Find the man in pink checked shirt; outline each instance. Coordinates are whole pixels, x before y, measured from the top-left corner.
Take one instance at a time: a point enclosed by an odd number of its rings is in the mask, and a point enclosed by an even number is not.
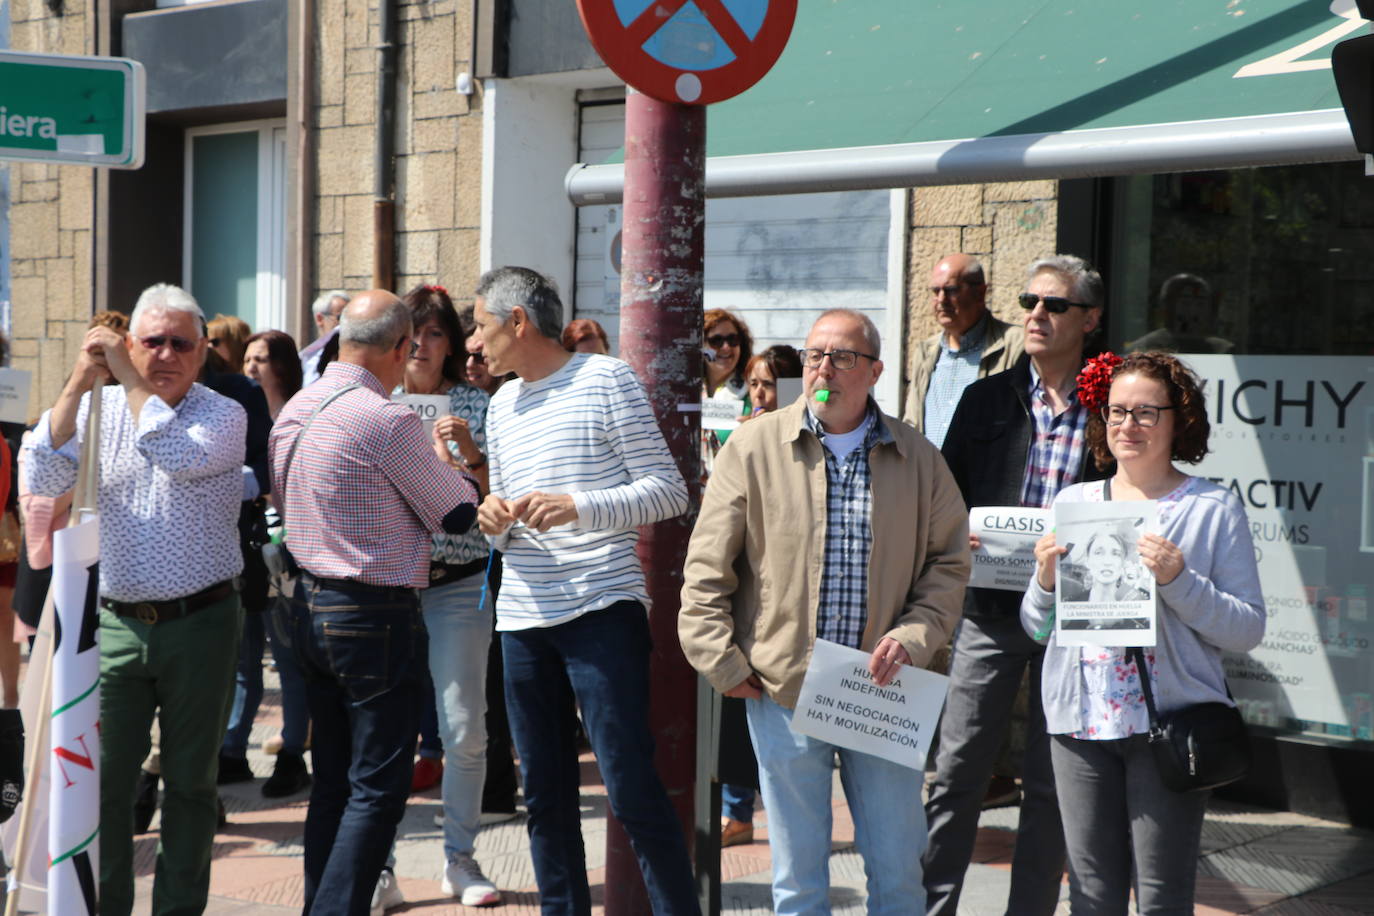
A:
[[[470,478],[453,466],[444,443],[426,437],[418,415],[388,395],[401,382],[412,345],[410,311],[390,292],[374,290],[356,296],[341,314],[339,356],[314,384],[289,401],[278,418],[269,443],[274,492],[281,498],[288,545],[302,570],[287,614],[287,630],[306,678],[306,691],[313,727],[314,784],[304,834],[305,914],[366,913],[410,792],[421,685],[411,658],[427,656],[427,641],[416,590],[426,585],[432,532],[463,533],[475,518],[476,489]]]

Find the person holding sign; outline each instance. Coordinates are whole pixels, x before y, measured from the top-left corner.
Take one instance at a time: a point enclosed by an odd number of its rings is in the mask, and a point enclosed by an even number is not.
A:
[[[839,753],[843,781],[868,877],[869,914],[907,914],[924,910],[920,858],[926,837],[919,770],[796,733],[791,723],[814,647],[821,638],[868,654],[867,669],[878,689],[891,683],[905,665],[926,666],[954,628],[969,571],[967,511],[939,451],[912,428],[880,411],[870,394],[883,369],[878,331],[863,313],[840,309],[826,312],[815,322],[802,352],[804,398],[741,426],[717,458],[685,560],[679,635],[687,660],[724,695],[744,698],[769,819],[775,911],[782,914],[821,912],[827,907],[834,757]]]
[[[428,587],[420,591],[421,608],[430,639],[427,665],[431,694],[422,699],[420,759],[417,763],[411,791],[422,791],[442,779],[444,850],[443,893],[458,897],[466,907],[499,904],[500,895],[473,858],[486,768],[486,670],[493,618],[484,590],[488,545],[476,527],[462,534],[435,533],[431,546]],[[472,476],[483,496],[486,490],[485,426],[488,394],[463,382],[464,335],[450,297],[443,287],[423,284],[409,291],[403,299],[412,316],[414,349],[406,365],[404,381],[395,394],[446,397],[447,413],[434,421],[434,434],[448,444],[451,464]]]
[[[1117,357],[1110,353],[1091,361],[1079,379],[1080,401],[1091,410],[1087,442],[1100,469],[1117,464],[1111,480],[1073,485],[1058,493],[1056,504],[1146,500],[1158,502],[1159,532],[1142,534],[1133,546],[1158,585],[1158,645],[1143,650],[1152,694],[1161,717],[1201,702],[1234,705],[1227,692],[1221,653],[1247,651],[1259,644],[1264,634],[1265,610],[1247,517],[1240,499],[1223,487],[1180,471],[1173,462],[1197,463],[1206,455],[1209,427],[1203,393],[1193,373],[1173,355],[1153,352]],[[1125,913],[1133,889],[1140,913],[1191,912],[1207,792],[1176,792],[1163,785],[1148,739],[1150,723],[1138,669],[1125,647],[1059,646],[1053,630],[1056,563],[1068,552],[1050,532],[1037,543],[1037,574],[1020,607],[1021,626],[1038,642],[1048,642],[1042,680],[1042,694],[1068,851],[1073,912]]]
[[[726,441],[740,418],[748,416],[751,408],[745,371],[752,355],[753,342],[748,326],[732,312],[720,308],[707,310],[704,317],[703,378],[702,474],[704,479],[710,473],[715,456]]]
[[[949,692],[941,723],[935,771],[926,806],[931,835],[924,861],[928,911],[933,916],[954,916],[973,851],[979,819],[999,747],[1007,733],[1018,690],[1029,671],[1028,726],[1022,769],[1022,799],[1008,902],[1008,913],[1047,916],[1057,907],[1064,864],[1063,835],[1038,697],[1043,648],[1025,636],[1017,619],[1020,591],[970,586],[964,599],[964,616],[955,639]],[[1104,303],[1104,285],[1098,272],[1077,256],[1061,255],[1034,261],[1028,269],[1026,291],[1020,294],[1027,356],[1005,372],[972,382],[962,395],[941,449],[969,507],[1047,507],[1062,486],[1094,475],[1083,440],[1088,415],[1075,394],[1075,377],[1083,363],[1085,340],[1098,328]]]

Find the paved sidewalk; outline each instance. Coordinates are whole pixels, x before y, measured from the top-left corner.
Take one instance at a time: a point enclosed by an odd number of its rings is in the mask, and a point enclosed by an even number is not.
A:
[[[1318,916],[1374,912],[1374,834],[1295,814],[1215,802],[1208,813],[1199,868],[1197,913],[1311,914]],[[262,798],[260,788],[274,761],[256,748],[279,728],[278,696],[273,675],[256,728],[250,762],[259,780],[222,788],[230,822],[216,837],[209,914],[284,914],[301,912],[301,841],[307,794],[275,802]],[[400,914],[454,914],[469,911],[441,895],[442,838],[432,819],[440,810],[437,789],[412,797],[398,836],[396,872],[407,903],[388,912]],[[983,813],[979,838],[959,913],[994,916],[1005,909],[1017,808],[1004,808]],[[477,860],[503,893],[506,913],[537,913],[537,893],[528,854],[524,818],[484,828],[477,841]],[[771,913],[766,812],[758,812],[755,843],[724,850],[722,909],[729,914]],[[853,830],[836,778],[831,901],[836,914],[863,914],[863,865],[853,847]],[[595,912],[601,912],[606,800],[593,758],[583,756],[583,827]],[[155,818],[152,833],[137,840],[138,912],[149,911],[158,822]]]

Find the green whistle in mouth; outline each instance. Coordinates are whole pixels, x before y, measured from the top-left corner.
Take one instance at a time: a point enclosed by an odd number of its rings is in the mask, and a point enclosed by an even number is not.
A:
[[[819,389],[814,392],[814,399],[820,403],[827,403],[830,396],[830,391],[827,389]]]

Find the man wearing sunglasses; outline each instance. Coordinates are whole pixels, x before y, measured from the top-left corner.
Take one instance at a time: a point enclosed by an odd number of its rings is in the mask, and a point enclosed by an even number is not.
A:
[[[133,796],[140,765],[147,752],[154,711],[160,707],[162,777],[166,784],[154,895],[158,911],[201,912],[207,902],[211,848],[217,820],[216,780],[218,747],[224,735],[241,626],[239,578],[243,568],[237,524],[243,491],[246,418],[241,406],[195,383],[205,358],[204,317],[193,297],[177,287],[161,284],[143,291],[133,312],[128,337],[101,325],[88,330],[71,377],[30,438],[26,470],[28,488],[37,495],[56,496],[74,487],[91,390],[103,397],[99,479],[100,535],[101,773],[100,901],[102,913],[129,914],[133,905]]]
[[[980,810],[1020,684],[1029,668],[1029,710],[1021,789],[1023,794],[1007,910],[1011,914],[1051,914],[1057,906],[1066,856],[1039,687],[1043,649],[1023,632],[1018,618],[1021,592],[969,587],[964,600],[964,616],[955,637],[950,687],[941,723],[935,775],[926,808],[931,838],[924,857],[927,913],[951,916],[957,911],[963,878],[973,852]],[[1078,402],[1075,388],[1087,338],[1099,327],[1105,298],[1100,274],[1079,257],[1062,255],[1036,260],[1027,271],[1028,287],[1018,298],[1024,313],[1025,356],[1007,371],[972,383],[963,393],[941,449],[968,506],[1048,506],[1059,489],[1074,482],[1102,477],[1083,446],[1087,412]]]
[[[678,634],[688,661],[724,695],[744,698],[769,820],[775,912],[786,915],[827,911],[834,760],[836,753],[869,883],[868,913],[880,916],[920,912],[923,894],[919,859],[926,839],[919,771],[794,733],[790,724],[817,637],[863,651],[877,685],[888,685],[904,665],[925,666],[950,637],[968,576],[967,514],[950,474],[936,449],[909,426],[880,412],[870,393],[883,369],[878,332],[866,315],[851,310],[831,310],[817,319],[802,350],[804,399],[742,425],[719,453],[691,539],[685,569]]]
[[[987,286],[982,264],[970,255],[958,253],[944,256],[931,271],[929,286],[934,316],[942,330],[921,342],[915,355],[903,418],[940,448],[964,388],[974,380],[1009,369],[1023,353],[1023,330],[994,317],[986,307]]]

